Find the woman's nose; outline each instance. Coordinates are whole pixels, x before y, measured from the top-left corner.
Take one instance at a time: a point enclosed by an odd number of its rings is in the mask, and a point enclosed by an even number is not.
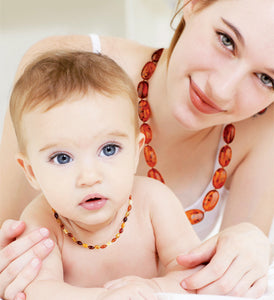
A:
[[[98,183],[101,183],[103,178],[102,173],[99,167],[95,164],[89,165],[86,164],[80,168],[78,175],[76,179],[76,183],[77,187],[85,187],[92,186]]]
[[[209,78],[206,89],[206,93],[217,105],[221,107],[225,110],[229,109],[231,104],[237,96],[239,90],[244,81],[246,74],[246,68],[242,65],[239,66],[231,65],[228,68],[223,68],[217,72],[217,71],[212,73]]]

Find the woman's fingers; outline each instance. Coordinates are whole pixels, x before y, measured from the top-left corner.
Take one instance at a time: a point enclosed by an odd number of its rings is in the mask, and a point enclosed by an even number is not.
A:
[[[38,274],[41,267],[42,263],[41,259],[35,258],[31,260],[31,261],[18,275],[10,284],[5,291],[4,299],[12,299],[16,298],[20,299],[26,295],[23,293],[21,293],[33,280],[37,275]]]
[[[6,246],[11,242],[17,237],[21,235],[25,229],[25,223],[22,221],[17,221],[9,219],[4,222],[0,230],[0,249]]]
[[[180,283],[184,289],[196,290],[194,289],[200,289],[207,286],[222,277],[233,262],[235,258],[235,251],[233,251],[232,247],[217,247],[218,250],[209,263],[203,268],[197,272],[186,278]]]
[[[217,238],[217,236],[214,236],[189,252],[189,253],[177,256],[177,261],[179,264],[188,268],[191,268],[210,261],[216,252]]]
[[[1,272],[15,259],[39,242],[49,236],[49,231],[45,228],[40,228],[42,229],[35,230],[24,237],[15,241],[14,241],[7,245],[4,249],[0,250],[0,272]],[[3,240],[8,239],[3,237],[1,228],[1,233]],[[6,237],[5,233],[4,234]]]

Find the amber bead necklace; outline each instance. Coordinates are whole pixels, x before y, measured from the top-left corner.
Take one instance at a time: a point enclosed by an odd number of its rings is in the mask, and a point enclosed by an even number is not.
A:
[[[142,79],[137,86],[138,98],[139,96],[138,110],[139,118],[142,122],[140,130],[145,136],[144,158],[147,164],[150,168],[148,171],[147,176],[165,183],[162,175],[155,167],[157,163],[157,158],[155,150],[149,145],[152,140],[152,130],[150,126],[147,122],[151,116],[151,111],[149,103],[147,99],[148,95],[149,85],[148,81],[151,77],[155,70],[158,62],[164,49],[162,48],[155,51],[151,56],[151,60],[145,64],[141,72]],[[213,210],[219,200],[219,194],[218,190],[224,186],[227,178],[227,173],[225,169],[230,163],[232,155],[232,150],[229,145],[233,140],[235,136],[235,127],[231,123],[225,126],[223,133],[223,138],[225,145],[220,150],[218,160],[220,166],[213,175],[212,184],[214,188],[207,193],[203,200],[203,211],[199,209],[192,209],[185,212],[191,224],[195,224],[200,222],[203,220],[205,212]]]
[[[118,232],[112,239],[112,240],[101,245],[88,245],[88,244],[81,241],[74,237],[73,234],[66,229],[63,223],[59,217],[58,213],[52,208],[53,213],[56,220],[59,224],[64,234],[71,238],[73,242],[77,244],[78,245],[91,250],[98,249],[103,249],[113,244],[120,236],[124,231],[125,225],[128,219],[128,217],[132,208],[132,197],[130,194],[129,198],[129,202],[127,210],[122,221],[122,223]]]

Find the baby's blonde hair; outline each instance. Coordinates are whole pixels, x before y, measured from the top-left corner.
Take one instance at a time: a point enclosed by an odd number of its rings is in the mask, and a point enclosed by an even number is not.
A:
[[[113,60],[106,56],[84,51],[51,51],[40,56],[27,66],[22,75],[18,80],[15,85],[12,92],[10,102],[10,110],[11,116],[17,137],[20,150],[24,149],[24,143],[20,126],[21,121],[23,114],[38,108],[45,112],[69,99],[75,94],[84,96],[89,92],[98,92],[110,96],[118,95],[122,94],[131,100],[135,111],[134,118],[136,129],[138,128],[137,114],[136,110],[137,102],[137,93],[129,76]],[[74,98],[79,100],[79,97]]]

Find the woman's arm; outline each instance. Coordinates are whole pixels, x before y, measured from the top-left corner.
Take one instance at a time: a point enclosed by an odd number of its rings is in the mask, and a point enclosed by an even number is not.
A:
[[[266,276],[269,264],[270,250],[270,243],[265,234],[267,234],[274,216],[274,187],[273,183],[274,173],[274,140],[273,136],[274,128],[274,106],[272,105],[265,114],[242,122],[240,130],[241,138],[247,138],[246,142],[251,145],[249,151],[234,172],[230,188],[230,195],[227,201],[222,228],[227,228],[209,240],[186,256],[181,256],[178,261],[183,265],[187,267],[195,266],[202,263],[209,263],[204,269],[184,281],[185,287],[198,289],[202,293],[213,293],[257,297],[264,293],[267,283]]]

